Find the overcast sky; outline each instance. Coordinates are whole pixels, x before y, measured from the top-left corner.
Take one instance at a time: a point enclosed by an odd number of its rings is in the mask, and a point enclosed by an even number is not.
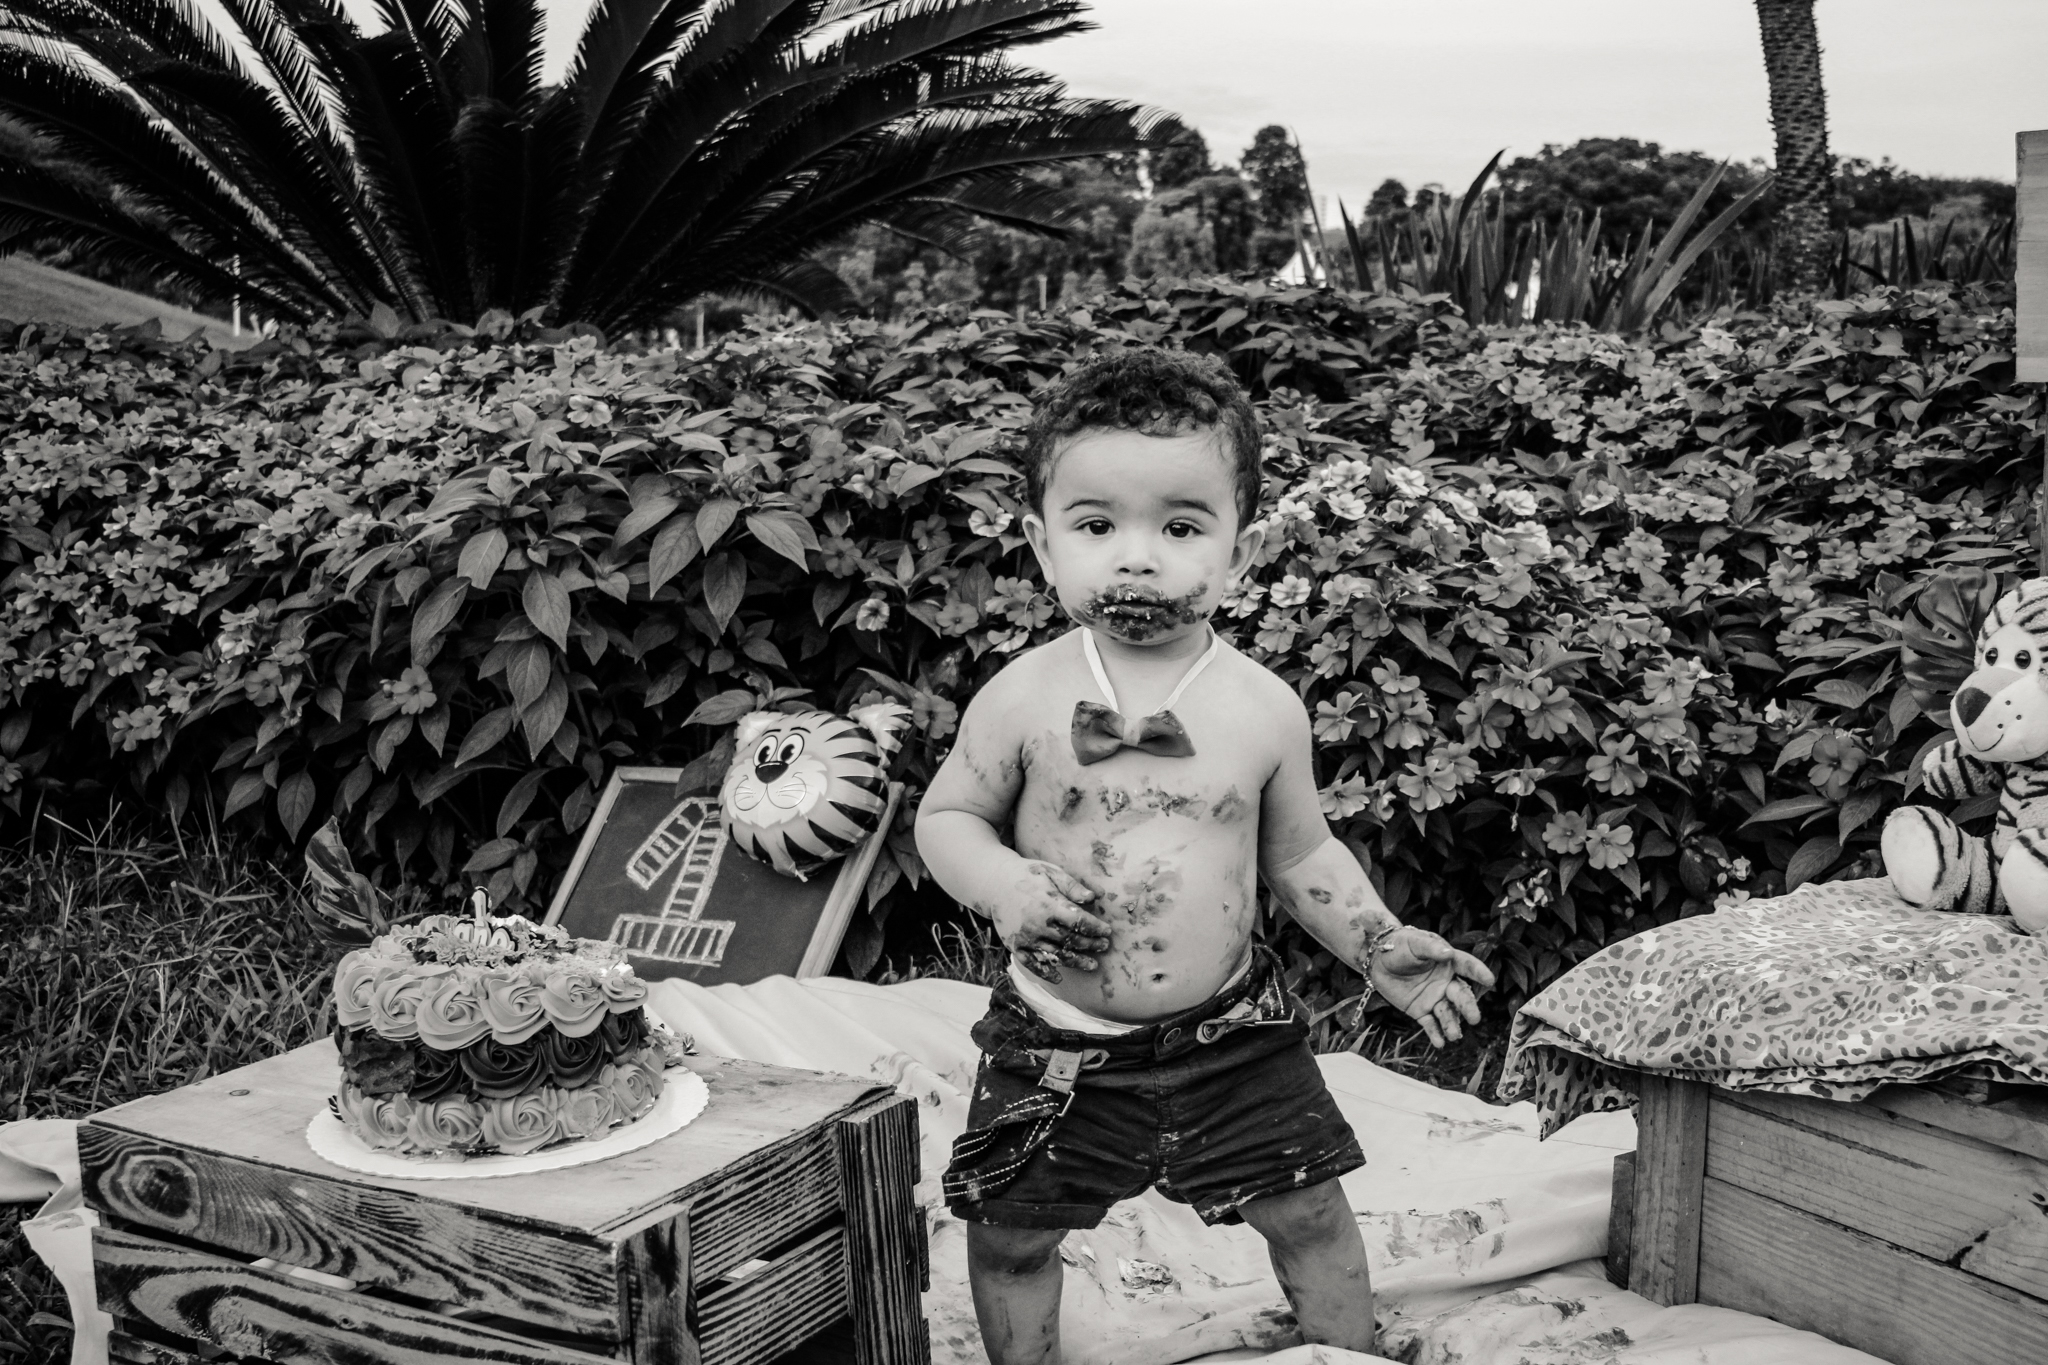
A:
[[[1235,162],[1259,126],[1281,122],[1297,131],[1318,197],[1356,204],[1387,176],[1414,188],[1435,181],[1460,192],[1498,148],[1516,156],[1591,136],[1628,136],[1742,161],[1773,156],[1766,87],[1753,0],[1092,0],[1096,31],[1030,49],[1020,59],[1062,76],[1074,94],[1135,100],[1173,110],[1202,131],[1217,160]],[[1884,157],[1923,174],[2014,177],[2014,133],[2048,126],[2048,0],[1816,0],[1832,149],[1838,156]],[[556,70],[590,0],[549,0]]]
[[[1174,110],[1202,131],[1217,159],[1235,161],[1262,124],[1289,124],[1301,139],[1317,194],[1356,204],[1384,178],[1462,188],[1503,145],[1511,158],[1590,136],[1629,136],[1729,159],[1772,158],[1772,140],[1756,15],[1752,0],[1093,0],[1097,31],[1035,48],[1026,59],[1065,78],[1074,94],[1140,100]],[[2048,0],[1817,0],[1832,150],[1839,156],[1884,157],[1923,173],[2013,178],[2015,132],[2048,126]]]

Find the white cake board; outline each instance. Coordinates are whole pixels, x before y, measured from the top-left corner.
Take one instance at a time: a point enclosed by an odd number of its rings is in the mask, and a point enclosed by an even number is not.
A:
[[[681,1129],[700,1114],[708,1101],[708,1088],[702,1076],[693,1071],[674,1067],[664,1073],[664,1088],[654,1107],[641,1119],[614,1129],[601,1139],[570,1142],[523,1155],[490,1155],[457,1161],[413,1158],[371,1148],[327,1108],[320,1109],[306,1128],[306,1140],[314,1153],[330,1163],[356,1172],[387,1178],[418,1180],[483,1178],[543,1172],[595,1162],[637,1150]]]

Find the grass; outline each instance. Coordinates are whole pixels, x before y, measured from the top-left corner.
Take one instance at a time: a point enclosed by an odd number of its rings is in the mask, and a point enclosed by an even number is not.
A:
[[[86,833],[44,820],[33,847],[0,857],[0,1036],[0,1119],[77,1118],[302,1045],[331,1026],[327,967],[334,953],[314,937],[299,914],[299,879],[222,842],[166,844],[126,839],[111,828]],[[71,1350],[66,1299],[18,1232],[34,1205],[0,1206],[0,1360],[60,1364]]]
[[[229,323],[188,309],[31,260],[12,258],[0,261],[0,316],[17,322],[36,321],[83,327],[107,324],[130,326],[155,317],[167,336],[183,338],[198,330],[214,345],[240,349],[261,339],[246,325],[238,338]]]
[[[32,845],[0,854],[0,1079],[0,1119],[84,1117],[115,1104],[184,1085],[301,1045],[331,1028],[329,968],[337,952],[317,939],[301,912],[302,876],[254,857],[232,840],[168,843],[127,836],[112,826],[84,833],[45,818]],[[1501,1057],[1506,1021],[1490,1019],[1454,1047],[1433,1051],[1413,1026],[1380,1010],[1354,1021],[1345,1010],[1318,1019],[1312,1040],[1319,1051],[1351,1050],[1376,1063],[1440,1086],[1490,1095]],[[0,1365],[63,1365],[71,1351],[67,1301],[18,1230],[35,1205],[0,1206]],[[934,926],[931,952],[881,974],[884,982],[936,977],[989,985],[1005,967],[1006,955],[986,924]]]

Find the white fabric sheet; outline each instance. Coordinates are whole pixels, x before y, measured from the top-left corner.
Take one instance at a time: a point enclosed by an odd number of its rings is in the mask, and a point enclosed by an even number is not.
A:
[[[1384,1328],[1380,1349],[1422,1365],[1878,1365],[1874,1358],[1750,1315],[1697,1306],[1663,1309],[1606,1283],[1601,1268],[1613,1155],[1634,1147],[1634,1125],[1626,1114],[1587,1115],[1539,1145],[1533,1105],[1497,1108],[1342,1055],[1321,1059],[1326,1079],[1365,1149],[1369,1164],[1343,1181],[1365,1235]],[[746,987],[656,983],[649,1004],[672,1026],[695,1035],[701,1052],[868,1077],[920,1102],[922,1177],[917,1190],[931,1229],[932,1287],[926,1298],[935,1365],[983,1361],[967,1292],[963,1226],[944,1211],[937,1190],[952,1140],[963,1128],[977,1055],[967,1031],[987,1006],[985,989],[931,980],[882,988],[833,978],[774,978]],[[1260,1360],[1269,1365],[1365,1365],[1383,1358],[1301,1344],[1258,1237],[1245,1227],[1206,1229],[1188,1208],[1151,1194],[1118,1206],[1099,1228],[1067,1237],[1063,1334],[1068,1365],[1160,1365],[1189,1360]],[[74,1309],[93,1325],[88,1228],[55,1225],[81,1218],[71,1124],[0,1124],[0,1192],[18,1200],[56,1193],[31,1241],[72,1291]],[[103,1331],[90,1328],[76,1339],[73,1365],[107,1365]]]
[[[1607,1283],[1602,1266],[1614,1154],[1635,1147],[1634,1121],[1626,1114],[1589,1115],[1539,1144],[1533,1104],[1499,1107],[1398,1075],[1349,1054],[1321,1058],[1326,1080],[1359,1137],[1369,1164],[1342,1181],[1365,1235],[1383,1324],[1382,1349],[1423,1365],[1525,1362],[1536,1365],[1876,1365],[1875,1358],[1753,1316],[1698,1306],[1664,1309]],[[925,1300],[937,1365],[983,1361],[967,1289],[963,1226],[945,1211],[936,1188],[953,1140],[963,1129],[978,1054],[967,1031],[986,1009],[987,991],[953,982],[923,981],[880,987],[833,978],[775,978],[745,987],[657,983],[649,1002],[672,1027],[694,1034],[703,1052],[843,1072],[894,1086],[920,1102],[922,1177],[917,1190],[931,1233],[932,1286]],[[1301,1344],[1258,1236],[1247,1228],[1205,1228],[1191,1210],[1153,1193],[1117,1206],[1099,1228],[1066,1238],[1062,1336],[1068,1365],[1159,1365],[1188,1360],[1263,1360],[1269,1365],[1361,1365],[1381,1358]]]

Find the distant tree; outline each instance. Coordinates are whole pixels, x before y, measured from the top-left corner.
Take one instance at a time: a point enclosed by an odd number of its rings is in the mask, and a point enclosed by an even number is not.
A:
[[[1205,140],[1197,129],[1183,128],[1162,145],[1155,146],[1150,152],[1150,177],[1155,192],[1178,188],[1189,184],[1211,173],[1210,154]]]
[[[2014,183],[1990,178],[1951,178],[1920,175],[1898,167],[1887,157],[1876,163],[1864,158],[1845,158],[1836,163],[1832,219],[1834,227],[1864,228],[1906,217],[1932,217],[1949,206],[1971,205],[1976,216],[1990,219],[2007,218],[2014,214],[2016,195]]]
[[[1217,269],[1213,234],[1195,212],[1163,212],[1156,200],[1136,219],[1125,270],[1130,276],[1175,278],[1212,273]]]
[[[1240,158],[1240,172],[1250,186],[1260,222],[1266,228],[1290,233],[1309,208],[1309,194],[1305,161],[1288,131],[1280,125],[1269,125],[1258,130],[1253,141]]]
[[[1365,205],[1364,214],[1376,216],[1405,211],[1408,206],[1408,193],[1404,184],[1397,179],[1387,178],[1375,189]]]
[[[1588,138],[1566,147],[1547,145],[1536,154],[1506,163],[1499,175],[1507,197],[1506,216],[1511,230],[1538,218],[1554,230],[1574,208],[1588,221],[1596,208],[1601,214],[1603,240],[1617,252],[1653,224],[1666,228],[1719,163],[1701,152],[1665,152],[1658,143],[1628,138]],[[1732,164],[1707,204],[1706,215],[1716,214],[1757,183],[1757,169]],[[1769,219],[1769,196],[1745,218],[1750,225],[1761,225]]]
[[[1755,0],[1769,87],[1770,110],[1775,139],[1775,251],[1780,286],[1812,293],[1825,287],[1833,244],[1828,213],[1832,188],[1820,46],[1813,14],[1813,0]]]

